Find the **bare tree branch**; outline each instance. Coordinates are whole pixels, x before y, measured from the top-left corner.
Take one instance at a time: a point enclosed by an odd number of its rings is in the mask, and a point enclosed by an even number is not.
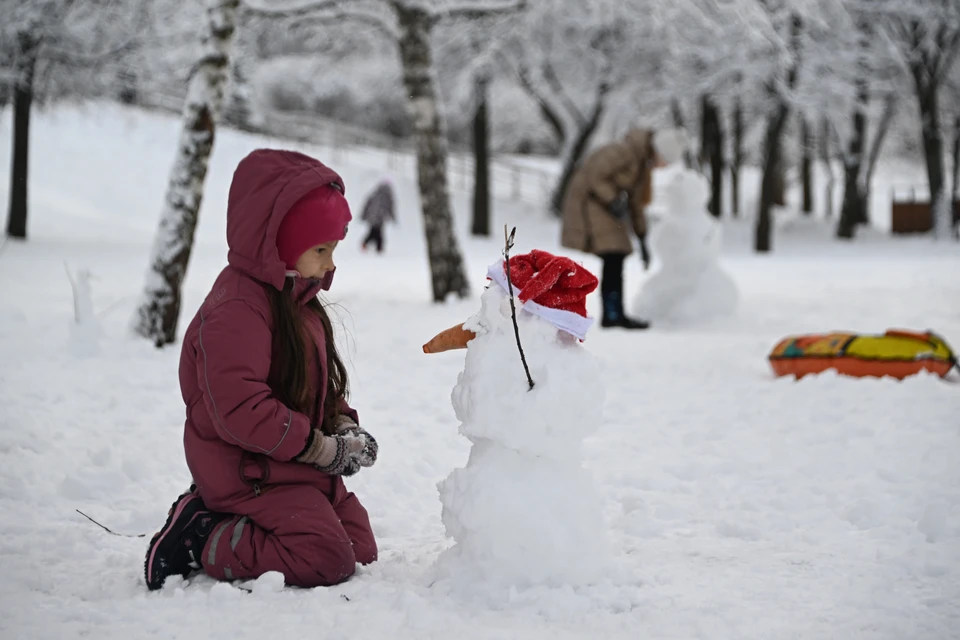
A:
[[[937,67],[933,72],[935,84],[940,84],[949,72],[957,58],[960,48],[960,28],[958,28],[943,46],[941,50]]]
[[[387,12],[380,13],[357,7],[353,7],[349,9],[340,8],[316,12],[301,20],[301,24],[307,25],[316,23],[322,26],[333,27],[339,26],[336,22],[353,22],[373,27],[382,34],[394,41],[399,40],[401,34],[395,22],[391,21]]]
[[[551,128],[558,142],[562,144],[566,136],[566,128],[561,115],[554,110],[550,102],[533,81],[526,66],[522,64],[514,64],[504,52],[497,50],[495,54],[516,76],[521,87],[528,95],[536,101],[543,116]]]
[[[308,0],[301,2],[282,3],[278,6],[270,6],[260,3],[260,0],[243,0],[244,7],[251,12],[262,16],[291,17],[310,15],[319,11],[339,8],[341,0]]]
[[[526,9],[526,0],[517,0],[514,1],[498,3],[466,4],[455,5],[444,8],[436,14],[435,18],[448,18],[474,20],[480,19],[522,11]]]
[[[568,111],[577,121],[578,126],[582,126],[586,122],[586,118],[573,101],[567,94],[563,85],[560,81],[553,67],[548,60],[544,60],[542,67],[542,74],[547,83],[556,94]]]
[[[42,56],[49,62],[66,66],[82,66],[93,67],[102,65],[111,59],[128,52],[134,49],[142,43],[141,35],[149,19],[146,0],[141,0],[137,3],[135,21],[130,27],[128,37],[122,42],[113,46],[108,49],[89,53],[82,51],[82,44],[78,42],[67,42],[73,50],[46,43]],[[63,40],[69,34],[63,33],[59,39]]]

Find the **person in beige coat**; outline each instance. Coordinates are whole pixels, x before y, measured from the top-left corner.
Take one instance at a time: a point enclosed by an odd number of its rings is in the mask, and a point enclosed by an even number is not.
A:
[[[562,227],[561,244],[567,248],[595,254],[603,260],[601,291],[603,302],[602,327],[649,328],[649,322],[628,318],[623,311],[623,265],[625,257],[633,253],[632,235],[636,235],[639,241],[644,269],[649,267],[650,257],[646,245],[647,221],[645,211],[653,196],[652,170],[681,159],[686,142],[684,131],[677,129],[657,131],[633,128],[620,140],[603,145],[589,154],[575,172],[564,195],[562,206]]]

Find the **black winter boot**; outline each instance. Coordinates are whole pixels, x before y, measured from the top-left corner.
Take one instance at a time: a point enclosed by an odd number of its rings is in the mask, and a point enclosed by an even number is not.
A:
[[[630,318],[625,315],[623,309],[622,294],[618,291],[607,291],[602,294],[603,302],[603,314],[601,326],[606,328],[615,327],[630,329],[646,329],[650,327],[650,323],[642,320],[635,320]]]
[[[211,512],[206,508],[194,485],[176,500],[168,513],[168,517],[163,527],[153,536],[148,547],[144,567],[145,581],[150,590],[160,589],[168,576],[176,574],[186,577],[194,571],[202,569],[201,555],[207,539],[216,525],[228,516]]]

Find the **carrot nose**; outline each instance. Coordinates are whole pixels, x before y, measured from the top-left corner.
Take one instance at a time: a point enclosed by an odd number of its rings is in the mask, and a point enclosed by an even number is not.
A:
[[[427,354],[439,353],[455,349],[462,349],[466,348],[469,341],[476,337],[476,333],[464,328],[463,324],[459,324],[442,331],[425,344],[423,346],[423,352]]]

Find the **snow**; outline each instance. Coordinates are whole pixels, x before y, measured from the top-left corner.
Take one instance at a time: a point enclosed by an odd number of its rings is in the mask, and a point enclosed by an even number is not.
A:
[[[706,204],[710,196],[706,179],[697,172],[675,165],[665,169],[660,195],[663,202],[661,215],[651,216],[650,249],[662,266],[641,286],[632,304],[632,311],[636,316],[658,323],[694,323],[734,313],[738,300],[738,291],[735,283],[719,263],[722,238],[722,225],[709,214]]]
[[[522,308],[517,311],[519,333],[535,387],[530,389],[518,352],[508,295],[494,283],[481,296],[481,310],[464,325],[478,334],[468,344],[465,365],[451,397],[461,431],[472,443],[467,466],[455,469],[439,486],[443,520],[447,534],[456,543],[439,558],[440,575],[450,579],[455,590],[466,597],[509,592],[510,588],[526,588],[536,584],[557,587],[595,583],[610,572],[611,565],[599,494],[591,473],[582,467],[582,441],[599,430],[604,394],[596,361],[574,338]]]
[[[774,378],[764,357],[783,335],[828,330],[881,331],[889,327],[932,328],[960,348],[960,252],[955,243],[861,232],[854,243],[837,243],[821,221],[799,219],[777,227],[774,254],[753,255],[751,225],[725,222],[721,259],[741,291],[737,314],[696,325],[629,332],[593,327],[584,346],[597,360],[596,378],[606,393],[601,412],[583,423],[582,465],[593,477],[614,567],[595,583],[491,588],[479,599],[436,577],[436,561],[450,546],[437,484],[467,463],[472,443],[460,434],[449,391],[465,367],[464,351],[424,357],[420,345],[437,331],[474,315],[479,298],[431,305],[415,180],[408,174],[393,174],[403,226],[389,228],[385,255],[363,254],[354,235],[339,247],[337,282],[331,294],[353,387],[353,403],[381,447],[378,463],[346,482],[368,509],[381,549],[380,559],[337,588],[278,591],[275,575],[234,587],[200,575],[149,594],[141,578],[145,539],[110,536],[73,511],[79,509],[118,532],[152,535],[189,479],[182,452],[183,409],[177,382],[178,349],[157,350],[126,332],[143,276],[179,132],[177,119],[97,104],[86,110],[59,107],[37,115],[32,140],[30,241],[5,243],[0,261],[0,638],[258,638],[309,634],[327,638],[663,638],[690,639],[955,638],[960,624],[960,396],[955,373],[947,382],[927,373],[905,380],[858,380],[827,374],[796,380]],[[224,221],[227,186],[237,161],[255,146],[280,143],[225,130],[218,132],[182,303],[186,317],[199,305],[225,260]],[[63,261],[74,271],[89,269],[100,334],[97,356],[78,358],[69,349],[75,309]],[[517,254],[536,248],[559,253],[557,224],[530,207],[497,200],[492,228],[517,225]],[[329,149],[286,144],[330,161],[345,176],[349,201],[357,209],[387,168],[352,152],[337,161]],[[475,291],[503,240],[468,238],[470,193],[453,191],[455,219]],[[627,264],[627,287],[634,291],[646,277],[637,258]],[[512,352],[501,368],[520,378],[522,369]],[[10,143],[9,123],[0,122],[0,149]],[[573,255],[596,274],[599,260]],[[598,314],[600,296],[592,294],[587,307]],[[9,158],[0,154],[0,174],[6,175]]]

